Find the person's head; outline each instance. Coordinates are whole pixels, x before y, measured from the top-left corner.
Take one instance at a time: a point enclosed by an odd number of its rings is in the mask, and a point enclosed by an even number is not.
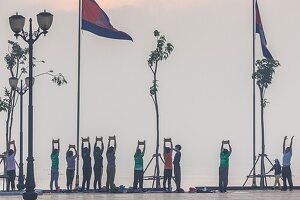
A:
[[[112,146],[111,145],[108,149],[108,153],[110,153],[114,151],[114,147]]]
[[[97,155],[101,153],[101,151],[100,147],[96,146],[98,147],[95,147],[95,154],[97,154]]]
[[[171,149],[170,147],[165,147],[165,153],[170,153]]]
[[[182,145],[177,144],[175,147],[176,150],[180,151],[182,147],[180,146]]]
[[[73,151],[69,150],[67,153],[67,157],[72,157],[73,155]]]
[[[229,152],[227,149],[223,149],[223,153],[226,154],[230,153]]]
[[[58,153],[58,149],[53,149],[52,153],[53,155]]]
[[[14,152],[14,150],[10,149],[8,151],[8,155],[11,156]]]
[[[290,152],[291,148],[289,147],[288,146],[285,150],[285,154],[286,153]]]
[[[280,164],[278,159],[276,159],[274,160],[276,164]]]
[[[138,148],[136,151],[136,154],[141,154],[142,152],[140,151],[142,150]]]

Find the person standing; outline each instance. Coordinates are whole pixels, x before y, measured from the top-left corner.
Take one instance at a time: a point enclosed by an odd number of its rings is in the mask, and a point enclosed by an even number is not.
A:
[[[82,167],[83,171],[82,190],[84,191],[88,191],[90,187],[90,182],[92,171],[91,160],[90,151],[91,153],[91,148],[90,144],[89,137],[86,139],[82,139],[82,144],[81,148],[82,150],[83,168]],[[85,140],[88,144],[88,147],[84,147],[84,144]]]
[[[15,158],[16,150],[15,142],[14,140],[10,142],[9,141],[9,145],[13,145],[13,148],[15,149],[9,149],[6,155],[6,159],[5,157],[6,163],[6,169],[8,177],[7,180],[7,191],[11,190],[10,189],[10,185],[12,190],[15,190],[15,186],[16,168],[16,162]]]
[[[134,155],[135,166],[134,167],[134,176],[133,189],[136,190],[137,190],[137,186],[139,183],[139,189],[142,190],[143,188],[143,169],[144,171],[143,164],[143,159],[145,152],[145,141],[143,142],[139,142],[138,140],[138,143],[135,154]],[[140,144],[143,145],[143,150],[142,152],[140,148]]]
[[[180,164],[181,158],[181,145],[177,144],[174,149],[173,149],[176,153],[174,157],[173,163],[174,167],[174,172],[176,188],[176,192],[180,192],[182,191],[181,186],[181,168]]]
[[[229,160],[229,158],[232,152],[232,148],[231,147],[229,139],[228,141],[222,141],[221,149],[220,154],[220,158],[219,175],[219,190],[221,193],[226,192],[227,192],[228,178]],[[229,150],[225,148],[224,147],[225,144],[228,144],[229,148]]]
[[[52,163],[51,168],[51,172],[50,189],[52,193],[53,191],[53,181],[55,184],[55,188],[58,193],[59,189],[58,183],[59,173],[59,160],[60,144],[59,139],[57,140],[52,140],[52,152],[50,158],[51,156],[51,161]],[[57,148],[55,148],[55,143],[59,144]]]
[[[77,149],[76,151],[75,145],[69,145],[69,147],[66,153],[67,169],[66,168],[67,184],[67,189],[68,191],[72,191],[72,185],[74,177],[75,169],[75,161],[78,156]],[[74,149],[75,155],[74,154],[72,150],[70,149]]]
[[[290,145],[289,147],[286,147],[286,144],[287,136],[284,137],[283,146],[283,153],[282,172],[283,182],[283,186],[282,190],[285,191],[287,190],[287,187],[286,180],[288,180],[289,186],[290,191],[294,190],[293,189],[292,175],[290,166],[291,164],[292,151],[292,147],[294,136],[291,138]]]
[[[164,139],[164,153],[163,155],[165,163],[164,164],[164,172],[163,185],[163,189],[169,192],[171,192],[172,188],[171,188],[172,170],[173,166],[172,165],[172,160],[173,146],[171,138],[167,139]],[[170,147],[167,147],[166,145],[168,141],[170,143]],[[166,183],[168,180],[168,190],[166,187]]]
[[[94,190],[97,190],[97,186],[98,184],[98,189],[101,190],[101,182],[103,171],[103,156],[102,156],[104,148],[103,140],[102,136],[101,138],[98,138],[96,136],[96,141],[95,141],[93,154],[94,160],[94,168],[93,166],[94,174]],[[101,148],[97,146],[98,139],[101,141]]]
[[[271,169],[270,169],[268,173],[267,171],[267,174],[274,170],[276,172],[274,173],[275,177],[274,189],[275,191],[277,184],[280,190],[281,188],[280,182],[281,174],[282,171],[280,163],[278,159],[273,160],[275,161],[275,163]]]
[[[107,161],[107,177],[106,186],[107,192],[109,192],[111,188],[111,191],[114,191],[116,188],[114,182],[116,170],[116,166],[115,162],[116,158],[115,154],[116,150],[116,138],[115,136],[111,137],[110,135],[108,143],[108,148],[106,153]],[[111,139],[112,140],[114,140],[114,142],[113,146],[110,146]]]

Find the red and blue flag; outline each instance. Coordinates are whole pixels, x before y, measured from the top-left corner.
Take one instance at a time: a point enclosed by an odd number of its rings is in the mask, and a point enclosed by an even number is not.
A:
[[[130,40],[133,41],[131,37],[127,33],[120,31],[119,31],[112,26],[110,22],[109,18],[106,14],[99,6],[96,2],[95,0],[83,0],[82,3],[82,29],[103,37],[114,39],[126,40]]]
[[[267,48],[267,43],[261,19],[260,14],[258,7],[257,0],[256,3],[256,34],[257,32],[260,36],[261,44],[263,55],[265,58],[269,59],[273,59],[273,58],[270,52]]]

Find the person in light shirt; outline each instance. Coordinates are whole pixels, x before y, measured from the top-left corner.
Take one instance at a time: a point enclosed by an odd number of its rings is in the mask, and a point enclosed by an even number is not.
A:
[[[9,143],[9,144],[14,146],[12,147],[15,149],[9,149],[6,155],[6,168],[8,177],[7,180],[7,191],[9,191],[11,186],[12,191],[13,190],[15,190],[15,186],[16,168],[16,162],[15,158],[16,150],[15,142],[14,140]]]
[[[294,190],[293,189],[292,175],[290,166],[291,164],[292,151],[292,147],[294,136],[291,138],[290,145],[289,147],[286,147],[286,144],[287,136],[284,137],[283,146],[283,155],[282,170],[283,186],[282,190],[285,191],[287,190],[287,186],[286,182],[288,179],[289,187],[290,191]]]

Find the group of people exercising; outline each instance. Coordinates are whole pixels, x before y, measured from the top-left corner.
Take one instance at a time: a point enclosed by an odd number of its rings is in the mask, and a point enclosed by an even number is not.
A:
[[[176,145],[174,149],[171,138],[165,139],[164,140],[164,148],[163,152],[164,164],[163,189],[170,192],[172,191],[171,184],[174,169],[174,173],[176,188],[175,192],[184,192],[181,188],[181,169],[180,165],[181,155],[181,145]],[[283,143],[283,152],[282,167],[278,159],[275,159],[275,163],[267,174],[274,170],[275,172],[275,177],[274,190],[278,184],[280,190],[287,191],[287,180],[289,185],[289,190],[293,191],[293,185],[291,167],[292,147],[294,136],[291,138],[290,145],[286,147],[287,136],[285,136]],[[117,144],[115,136],[109,136],[108,141],[108,147],[106,152],[107,166],[106,170],[107,174],[106,186],[104,190],[108,192],[116,190],[114,182],[116,171],[116,150]],[[144,157],[146,146],[146,141],[139,141],[134,155],[134,170],[133,191],[143,191],[144,169]],[[223,139],[220,154],[219,177],[219,192],[227,192],[228,179],[229,159],[232,152],[232,148],[229,140],[225,141]],[[93,168],[94,174],[94,190],[104,191],[103,190],[101,183],[103,171],[103,154],[104,150],[103,137],[100,138],[96,137],[93,152],[94,164]],[[92,172],[90,139],[88,138],[82,138],[81,149],[81,154],[83,162],[82,168],[83,172],[82,184],[81,191],[88,191],[90,188],[90,183]],[[7,151],[5,160],[7,176],[7,191],[11,189],[15,191],[16,165],[15,155],[16,153],[16,148],[15,141],[11,141],[9,144],[9,150]],[[59,191],[58,181],[59,175],[59,164],[60,142],[59,140],[52,140],[51,167],[51,171],[50,190],[53,191],[53,182],[55,185],[55,190]],[[67,169],[66,168],[67,184],[67,190],[72,192],[75,170],[75,164],[78,157],[78,153],[75,145],[69,145],[66,155]],[[280,180],[281,176],[283,180],[283,186],[281,189]],[[173,154],[174,150],[176,153],[173,160]],[[228,149],[223,146],[228,145]]]
[[[117,189],[114,182],[116,171],[116,157],[115,155],[117,144],[115,135],[108,138],[108,147],[106,152],[107,164],[106,170],[107,174],[106,187],[103,189],[101,183],[103,171],[103,157],[102,155],[104,151],[103,137],[100,138],[96,137],[93,152],[94,164],[93,168],[94,174],[94,191],[103,191],[112,192]],[[174,171],[176,187],[177,192],[183,191],[180,187],[181,181],[181,171],[180,167],[181,151],[181,146],[177,145],[173,148],[172,140],[169,138],[164,140],[164,171],[163,188],[167,191],[171,191],[171,183],[173,164],[174,166]],[[139,192],[143,192],[144,170],[144,157],[146,146],[146,141],[139,141],[134,156],[134,170],[133,191]],[[89,191],[92,172],[90,139],[88,138],[82,138],[81,150],[81,154],[83,162],[82,171],[83,169],[83,174],[81,190],[84,191]],[[59,191],[58,181],[59,169],[59,160],[60,144],[59,140],[52,140],[52,148],[51,159],[52,163],[51,168],[50,190],[53,191],[53,184],[54,182],[56,191]],[[75,162],[78,156],[78,154],[75,145],[69,145],[66,155],[67,167],[66,171],[67,181],[67,190],[72,192],[72,187],[75,171]],[[173,151],[176,152],[173,162]],[[168,187],[165,186],[168,181]],[[170,146],[166,146],[168,142]]]

